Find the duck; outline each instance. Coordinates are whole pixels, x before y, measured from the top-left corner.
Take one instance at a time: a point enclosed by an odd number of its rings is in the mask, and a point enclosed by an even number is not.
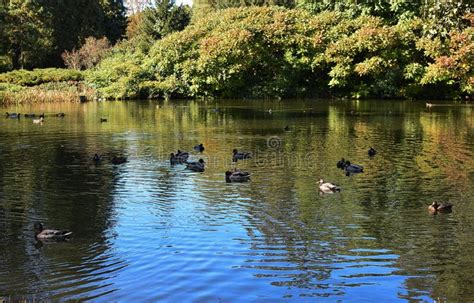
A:
[[[377,151],[372,147],[370,147],[368,151],[369,158],[370,157],[372,157],[376,155]]]
[[[323,193],[331,193],[340,192],[341,190],[341,189],[338,185],[328,182],[326,182],[322,179],[320,179],[319,184],[319,191],[321,191]]]
[[[235,170],[234,172],[228,171],[225,172],[225,179],[227,183],[236,182],[246,182],[250,180],[250,174],[247,172],[243,172],[239,170]]]
[[[102,123],[107,122],[107,119],[105,118],[100,118],[100,122]]]
[[[16,119],[20,119],[21,115],[20,113],[10,113],[6,112],[6,116],[7,118]]]
[[[172,165],[177,164],[181,164],[186,163],[188,156],[180,156],[176,155],[173,153],[171,153],[170,156],[170,164]]]
[[[24,117],[27,118],[32,118],[36,117],[36,114],[24,114]]]
[[[56,116],[58,117],[62,117],[60,118],[65,117],[65,113],[61,112],[62,113],[57,113]]]
[[[202,143],[199,144],[195,146],[194,145],[194,150],[195,150],[202,153],[204,150],[205,149]]]
[[[237,162],[239,160],[248,159],[252,158],[251,153],[247,152],[238,152],[237,148],[236,150],[235,148],[233,151],[233,158],[232,156],[233,162]]]
[[[203,159],[199,159],[199,161],[195,162],[187,162],[186,164],[186,168],[196,172],[204,172],[205,168],[205,166],[204,168],[205,163]]]
[[[336,166],[338,167],[336,168],[344,169],[345,165],[346,162],[344,158],[340,158],[342,159],[338,161]]]
[[[71,231],[65,231],[50,229],[44,229],[44,225],[40,222],[36,222],[34,226],[36,230],[35,238],[39,240],[56,240],[60,241],[65,240],[69,240],[72,233]]]
[[[183,152],[179,150],[177,150],[176,156],[178,159],[180,163],[184,163],[188,160],[189,156],[189,153],[187,152]]]
[[[111,158],[111,163],[115,165],[119,165],[127,162],[127,157],[121,156],[113,156],[112,160]]]
[[[452,210],[453,204],[449,203],[440,203],[436,201],[432,202],[428,207],[428,210],[432,213],[438,213],[436,212],[446,213],[450,213]]]
[[[33,119],[33,123],[38,124],[42,124],[44,122],[44,118],[42,117],[38,118],[40,119]]]
[[[99,164],[101,160],[101,156],[99,156],[96,152],[93,157],[93,161],[95,165],[98,165]]]
[[[363,167],[355,164],[351,164],[350,161],[347,160],[345,163],[344,170],[346,171],[346,175],[348,176],[351,174],[358,173],[362,173],[363,171]]]

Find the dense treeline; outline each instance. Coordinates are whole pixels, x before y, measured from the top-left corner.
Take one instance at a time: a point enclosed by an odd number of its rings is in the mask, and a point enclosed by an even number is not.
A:
[[[106,37],[113,42],[119,40],[123,35],[126,24],[125,11],[122,1],[116,0],[83,0],[67,1],[45,0],[1,0],[0,5],[0,72],[11,69],[53,66],[61,66],[63,62],[60,55],[65,51],[69,51],[82,45],[87,37]]]
[[[195,97],[287,97],[304,96],[313,97],[346,96],[360,98],[374,97],[391,98],[420,97],[452,97],[472,94],[474,82],[472,67],[474,46],[473,15],[469,14],[459,18],[445,34],[438,33],[426,28],[426,21],[417,17],[404,18],[393,24],[380,17],[362,14],[357,17],[348,12],[326,11],[315,15],[305,10],[254,6],[254,7],[222,10],[199,19],[182,31],[168,36],[155,42],[148,52],[144,53],[126,45],[116,48],[114,54],[102,61],[98,68],[89,73],[88,79],[105,96],[110,98],[160,96]]]
[[[449,98],[471,96],[474,92],[473,58],[474,50],[474,16],[470,2],[462,1],[359,0],[355,1],[325,0],[194,0],[194,7],[178,6],[171,0],[156,0],[154,5],[129,17],[125,30],[124,8],[120,0],[78,0],[72,4],[67,1],[39,0],[0,0],[0,69],[21,67],[56,66],[63,64],[77,70],[86,69],[81,75],[81,81],[86,81],[88,88],[107,98],[168,97],[244,97],[248,98],[277,97],[430,98]],[[6,84],[0,79],[0,94],[11,91],[21,91],[25,84],[19,84],[27,74],[10,73]],[[39,76],[41,69],[32,74],[44,79],[54,78],[47,75]],[[67,86],[63,80],[59,85],[42,86],[57,88]]]

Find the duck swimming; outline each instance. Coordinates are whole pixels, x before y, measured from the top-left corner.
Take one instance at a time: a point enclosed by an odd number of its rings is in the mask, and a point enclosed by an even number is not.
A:
[[[115,165],[119,165],[127,162],[127,157],[121,156],[115,156],[111,159],[111,163]]]
[[[44,118],[42,117],[38,118],[40,119],[33,119],[33,123],[36,124],[42,124],[44,122]]]
[[[181,153],[181,156],[178,156],[178,154],[171,153],[170,156],[170,164],[173,165],[178,164],[182,164],[186,163],[187,159],[188,159],[188,155],[184,155],[184,157]]]
[[[349,176],[350,174],[361,173],[363,172],[363,167],[355,164],[351,164],[350,161],[346,161],[345,164],[344,169],[346,172],[346,176]]]
[[[250,174],[247,172],[243,172],[239,170],[235,170],[234,172],[228,171],[225,172],[225,179],[227,183],[236,182],[246,182],[250,180]]]
[[[202,153],[204,150],[205,149],[202,143],[199,144],[195,146],[194,145],[194,150]]]
[[[16,114],[18,113],[10,113],[6,112],[6,116],[7,118],[16,119],[20,119],[21,115],[20,113]]]
[[[247,152],[239,152],[237,151],[239,150],[235,149],[233,151],[233,156],[232,158],[233,162],[237,162],[239,160],[249,159],[252,158],[251,153]]]
[[[69,240],[72,233],[71,231],[65,231],[50,229],[44,229],[43,224],[37,221],[34,225],[36,232],[35,237],[39,240],[59,240],[57,241]]]
[[[372,147],[370,147],[368,151],[369,158],[370,157],[372,157],[376,155],[377,151]]]
[[[186,163],[186,168],[196,172],[204,172],[205,168],[205,166],[204,168],[205,163],[203,159],[199,159],[199,161],[195,162],[190,162]]]
[[[100,122],[102,123],[107,122],[107,119],[105,118],[100,118]]]
[[[99,156],[96,152],[93,158],[93,161],[95,165],[98,165],[99,164],[101,160],[101,156]]]
[[[322,179],[320,179],[319,184],[319,191],[323,192],[324,193],[331,193],[340,192],[341,190],[339,186],[335,184],[328,182],[326,182]]]
[[[177,152],[176,156],[181,163],[185,163],[189,157],[189,153],[187,152],[183,152],[179,150],[177,150]]]
[[[441,203],[434,201],[433,203],[428,206],[428,210],[432,213],[434,214],[438,212],[445,213],[450,213],[452,210],[453,204],[449,203]]]

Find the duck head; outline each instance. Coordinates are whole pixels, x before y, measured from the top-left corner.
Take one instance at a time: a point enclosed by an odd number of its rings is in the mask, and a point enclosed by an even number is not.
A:
[[[38,231],[36,232],[40,232],[44,230],[44,227],[42,223],[40,222],[35,222],[34,224],[34,228]]]
[[[345,164],[346,166],[350,166],[351,164],[351,163],[348,159],[346,162],[345,160]]]
[[[233,149],[233,154],[237,154],[238,152],[238,150],[237,149]]]
[[[324,180],[322,179],[321,180],[320,178],[319,183],[321,186],[324,182]]]
[[[202,158],[198,160],[200,161],[197,161],[201,164],[204,164],[206,162],[202,159]]]

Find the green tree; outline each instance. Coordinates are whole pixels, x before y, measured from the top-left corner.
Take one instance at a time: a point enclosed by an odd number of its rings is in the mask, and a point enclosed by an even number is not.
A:
[[[137,41],[140,48],[146,50],[156,41],[174,32],[183,30],[189,23],[191,18],[191,9],[187,6],[180,5],[180,6],[175,5],[175,2],[171,0],[157,0],[154,7],[148,8],[141,12],[136,14],[130,18],[129,26],[127,29],[127,33],[128,37]]]
[[[0,18],[2,18],[0,30],[1,42],[0,48],[4,54],[11,58],[12,66],[15,70],[22,67],[32,67],[43,62],[53,47],[52,36],[52,32],[48,23],[49,15],[36,0],[11,0],[1,6]]]
[[[66,50],[78,49],[85,41],[86,37],[94,37],[99,38],[104,36],[113,43],[119,40],[124,34],[126,24],[125,9],[121,0],[83,0],[67,1],[45,0],[43,2],[46,10],[50,13],[55,47],[54,53],[49,63],[51,65],[59,65],[63,63],[59,56]]]

